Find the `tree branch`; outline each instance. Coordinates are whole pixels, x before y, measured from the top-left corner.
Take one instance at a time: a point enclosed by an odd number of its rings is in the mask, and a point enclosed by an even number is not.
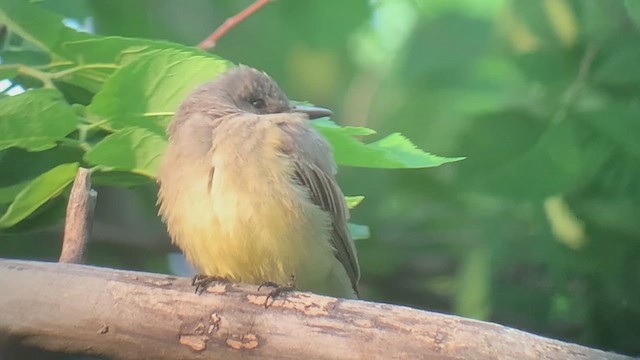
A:
[[[96,202],[97,192],[91,188],[90,171],[84,168],[79,168],[73,184],[67,208],[64,231],[62,251],[58,262],[83,264],[86,257],[86,247],[90,237],[93,223],[93,218]]]
[[[295,292],[277,300],[267,309],[263,307],[268,291],[258,292],[255,286],[241,285],[219,285],[200,295],[195,295],[188,279],[156,274],[115,270],[71,264],[0,260],[0,342],[18,343],[50,350],[83,353],[122,359],[174,359],[179,358],[202,359],[220,358],[231,359],[393,359],[408,358],[451,359],[630,359],[624,356],[549,339],[494,324],[396,306],[351,300],[345,300],[305,293]]]
[[[257,0],[246,8],[237,14],[229,18],[211,34],[205,39],[196,46],[201,49],[207,50],[215,46],[216,42],[220,38],[228,31],[236,25],[241,22],[245,19],[250,15],[255,12],[263,6],[274,0]]]

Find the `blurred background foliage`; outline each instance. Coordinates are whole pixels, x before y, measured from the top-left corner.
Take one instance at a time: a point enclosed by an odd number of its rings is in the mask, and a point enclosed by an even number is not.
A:
[[[278,0],[267,5],[224,36],[212,51],[223,58],[267,71],[291,97],[331,108],[338,124],[371,127],[380,133],[403,132],[421,148],[445,156],[467,156],[467,160],[427,170],[393,170],[340,168],[339,180],[346,194],[366,195],[365,201],[351,213],[353,222],[370,225],[371,238],[356,243],[362,269],[362,294],[365,299],[399,304],[491,321],[551,337],[628,354],[640,354],[640,17],[640,0],[334,0],[312,1]],[[37,4],[65,16],[69,25],[99,34],[167,40],[194,46],[230,16],[252,3],[248,0],[111,0],[44,0]],[[113,267],[179,273],[175,252],[155,214],[155,188],[145,184],[127,190],[99,187],[95,241],[90,245],[89,263]],[[59,254],[60,228],[49,229],[45,220],[32,225],[25,223],[0,233],[0,256],[55,260]],[[38,174],[71,153],[43,154],[37,157],[21,154],[25,161],[2,166],[2,177],[11,172]],[[48,211],[65,211],[63,199],[47,204]],[[37,53],[23,53],[21,60],[38,62]],[[11,53],[3,52],[2,63],[10,62]]]

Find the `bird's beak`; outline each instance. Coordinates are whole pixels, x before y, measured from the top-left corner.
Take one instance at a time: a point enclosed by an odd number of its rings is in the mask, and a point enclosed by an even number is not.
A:
[[[309,117],[309,119],[315,119],[317,118],[330,116],[332,115],[332,111],[324,108],[309,106],[307,106],[297,105],[293,107],[293,112],[298,112],[307,114]]]

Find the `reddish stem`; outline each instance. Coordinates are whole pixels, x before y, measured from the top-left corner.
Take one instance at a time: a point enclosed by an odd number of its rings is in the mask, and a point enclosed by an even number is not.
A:
[[[229,18],[211,34],[205,39],[196,46],[201,49],[207,50],[215,46],[217,40],[223,36],[226,32],[245,19],[250,15],[255,12],[260,8],[273,0],[257,0],[246,8],[234,16]]]

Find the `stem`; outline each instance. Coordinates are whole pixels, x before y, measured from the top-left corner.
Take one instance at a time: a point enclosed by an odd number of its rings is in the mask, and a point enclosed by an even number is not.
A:
[[[45,72],[20,64],[15,68],[20,74],[24,75],[40,80],[45,88],[55,88],[54,83],[53,85],[52,79],[54,78],[53,74]]]
[[[97,165],[88,169],[91,174],[102,171],[108,171],[112,169],[113,168],[109,167],[102,165]]]
[[[54,80],[85,69],[118,69],[119,66],[111,64],[100,64],[82,65],[67,69],[55,72],[47,72],[35,67],[31,67],[21,64],[11,64],[9,65],[0,65],[0,70],[5,69],[15,69],[18,73],[41,81],[45,88],[55,88],[53,81]]]
[[[95,128],[99,128],[106,123],[108,123],[108,120],[100,120],[102,121],[87,123],[82,125],[82,127],[86,132]]]
[[[229,18],[210,35],[205,39],[197,45],[198,48],[206,50],[211,48],[215,46],[217,40],[223,36],[227,32],[236,25],[241,22],[245,19],[250,15],[255,12],[263,6],[274,0],[256,0],[255,2],[234,16]]]
[[[590,72],[593,61],[600,48],[600,47],[591,43],[586,50],[581,60],[578,72],[575,78],[564,93],[562,104],[553,117],[551,121],[555,123],[562,121],[566,116],[570,108],[574,103],[583,89]]]
[[[87,143],[83,141],[69,138],[63,138],[59,140],[60,145],[66,146],[77,147],[81,149],[86,152],[90,150],[91,150],[91,146]]]
[[[88,69],[117,69],[121,67],[113,64],[93,64],[91,65],[83,65],[51,73],[52,77],[56,79],[73,73],[81,70]]]

